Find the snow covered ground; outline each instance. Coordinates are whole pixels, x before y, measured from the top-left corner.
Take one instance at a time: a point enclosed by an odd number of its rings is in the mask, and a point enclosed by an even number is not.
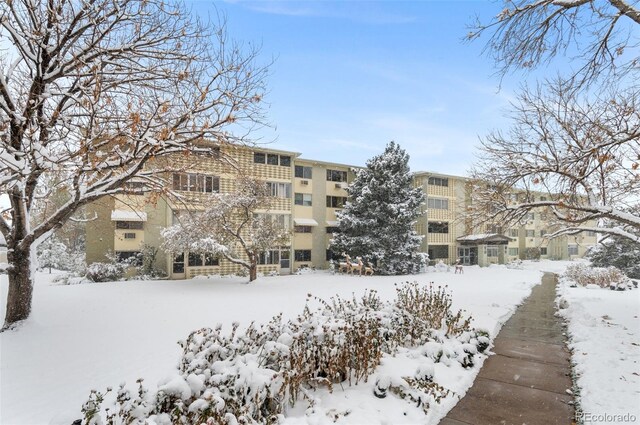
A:
[[[297,276],[265,277],[247,286],[242,278],[223,278],[179,281],[135,281],[64,286],[52,285],[50,274],[38,274],[32,317],[17,331],[0,334],[1,349],[0,424],[67,424],[80,417],[79,410],[92,388],[102,390],[125,381],[132,384],[141,376],[152,389],[160,379],[173,373],[181,351],[176,343],[196,329],[222,323],[229,327],[234,320],[246,325],[252,320],[265,321],[280,311],[290,318],[301,312],[308,293],[327,299],[336,294],[344,296],[361,293],[367,288],[377,290],[383,299],[392,299],[395,294],[393,283],[409,280],[447,285],[453,294],[454,308],[463,308],[473,315],[475,327],[489,330],[492,338],[520,301],[528,295],[532,286],[539,283],[541,274],[534,270],[509,270],[503,267],[484,268],[466,267],[464,276],[451,273],[433,273],[404,277],[370,277],[342,276],[318,273]],[[345,387],[345,391],[337,391],[322,402],[323,408],[350,408],[349,421],[393,423],[400,419],[408,420],[400,410],[408,405],[390,397],[382,401],[373,397],[370,392]],[[438,381],[462,395],[470,385],[478,369],[452,369],[449,376],[438,376]],[[440,410],[434,409],[431,423],[435,423],[456,403],[453,398]],[[2,276],[0,314],[4,315],[7,285],[6,276]],[[291,422],[305,422],[304,413],[293,408]],[[403,365],[386,365],[396,370]]]
[[[573,350],[573,360],[576,365],[575,370],[578,376],[577,384],[580,389],[580,400],[584,421],[587,425],[603,423],[640,423],[640,289],[622,292],[599,288],[569,287],[568,282],[562,282],[558,290],[559,298],[567,301],[568,307],[560,311],[568,321],[568,330],[571,336],[569,345]]]

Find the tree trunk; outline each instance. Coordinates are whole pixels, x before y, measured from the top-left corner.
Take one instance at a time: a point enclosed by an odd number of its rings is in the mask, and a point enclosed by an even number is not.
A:
[[[30,247],[26,249],[18,249],[12,244],[8,244],[8,262],[10,265],[8,272],[9,287],[8,289],[6,313],[3,329],[9,328],[17,322],[27,319],[31,310],[33,287],[30,266],[31,266]]]
[[[250,261],[249,278],[249,282],[251,282],[257,279],[257,256],[253,256],[249,259]]]

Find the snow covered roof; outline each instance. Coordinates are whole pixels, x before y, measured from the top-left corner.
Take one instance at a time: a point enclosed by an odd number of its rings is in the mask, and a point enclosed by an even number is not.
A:
[[[317,221],[313,219],[299,218],[294,218],[294,224],[300,226],[318,226],[318,222]]]
[[[512,240],[511,238],[500,234],[492,233],[488,233],[484,234],[479,234],[462,236],[455,239],[463,244],[471,244],[475,245],[484,244],[505,244]]]
[[[111,212],[111,221],[147,221],[147,214],[148,213],[144,212],[125,210],[115,210]]]
[[[339,226],[339,222],[337,221],[328,221],[330,220],[326,221],[327,226],[332,227],[337,227]]]

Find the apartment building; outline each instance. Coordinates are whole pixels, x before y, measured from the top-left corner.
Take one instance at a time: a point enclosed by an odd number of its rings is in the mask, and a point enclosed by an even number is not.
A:
[[[87,223],[87,262],[106,261],[109,252],[123,260],[144,250],[161,247],[161,230],[179,221],[181,216],[189,211],[204,210],[210,193],[232,193],[239,174],[247,175],[267,181],[273,197],[268,209],[255,212],[269,214],[291,231],[290,244],[276,247],[260,256],[258,272],[288,274],[302,267],[328,268],[330,258],[329,243],[338,226],[336,212],[342,208],[347,200],[347,186],[354,179],[353,166],[301,158],[300,153],[257,147],[219,145],[209,154],[176,155],[169,160],[180,171],[165,177],[178,198],[164,196],[156,193],[141,195],[130,194],[104,198],[91,204],[87,211],[96,218]],[[542,236],[548,231],[543,216],[536,213],[522,226],[513,229],[487,228],[485,233],[474,234],[471,225],[461,217],[472,201],[467,178],[437,173],[417,172],[414,178],[415,187],[421,187],[426,196],[423,214],[416,223],[416,231],[424,236],[421,249],[429,254],[432,262],[443,261],[450,265],[460,257],[466,264],[487,265],[522,258],[528,248],[539,248],[542,258],[565,259],[582,256],[595,241],[595,236],[564,237],[548,241]],[[176,255],[158,252],[155,265],[173,279],[188,278],[198,275],[239,273],[241,269],[225,259],[187,252]]]

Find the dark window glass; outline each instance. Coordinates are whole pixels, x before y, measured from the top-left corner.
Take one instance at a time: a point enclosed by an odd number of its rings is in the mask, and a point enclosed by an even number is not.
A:
[[[449,257],[449,249],[447,245],[429,245],[428,253],[429,257],[430,260],[441,259],[445,259]]]
[[[174,256],[173,265],[173,273],[184,273],[184,253],[181,253]]]
[[[203,264],[203,258],[202,254],[190,253],[188,255],[188,265],[192,267],[202,266]]]
[[[342,182],[346,182],[347,180],[347,173],[346,171],[342,171],[334,170],[327,169],[327,181]]]
[[[428,233],[449,233],[449,224],[445,222],[429,222],[428,225]]]
[[[255,152],[254,153],[254,163],[258,163],[263,164],[265,163],[266,156],[265,153]]]
[[[294,253],[294,257],[295,261],[311,261],[311,250],[295,250]]]
[[[144,222],[140,221],[116,221],[116,229],[138,230],[142,230],[144,225]]]
[[[297,233],[312,233],[312,226],[294,226],[294,232]]]
[[[272,165],[278,165],[278,157],[280,157],[276,154],[267,154],[267,164]]]
[[[347,201],[347,198],[345,197],[327,196],[326,206],[332,208],[343,208]]]
[[[330,234],[337,233],[339,230],[339,228],[337,227],[326,227],[326,232]]]
[[[205,255],[204,253],[204,265],[207,266],[218,266],[219,264],[219,260],[217,257],[210,253],[206,253]]]
[[[134,266],[138,266],[142,265],[142,257],[140,251],[116,251],[115,253],[117,261],[120,263],[127,263]]]
[[[296,167],[295,165],[295,177],[307,179],[311,179],[312,177],[312,167],[301,166],[297,165]]]
[[[291,165],[291,157],[289,156],[280,156],[280,165],[283,166],[287,166],[287,167]]]
[[[428,180],[428,184],[431,185],[448,187],[449,186],[448,179],[449,178],[435,177],[429,177]]]

